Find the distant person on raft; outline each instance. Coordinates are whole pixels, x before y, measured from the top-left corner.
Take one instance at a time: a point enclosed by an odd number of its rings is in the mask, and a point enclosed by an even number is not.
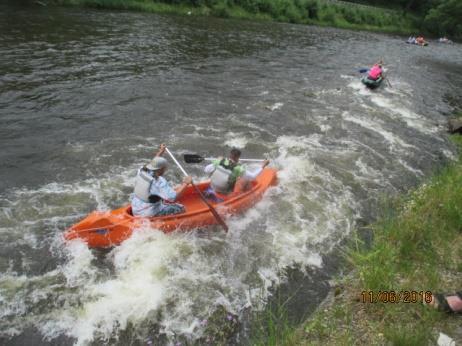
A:
[[[406,42],[407,43],[412,44],[416,44],[416,37],[414,36],[410,36]]]
[[[454,43],[445,36],[438,39],[439,44],[440,43],[444,43],[450,44]]]
[[[181,185],[174,189],[171,186],[163,176],[167,169],[168,163],[166,159],[162,157],[166,146],[162,143],[159,150],[152,161],[139,169],[136,178],[134,193],[131,203],[133,215],[146,217],[159,216],[182,213],[185,211],[184,206],[174,202],[178,200],[192,180],[190,176],[185,177]]]
[[[368,76],[367,78],[374,81],[378,80],[379,78],[383,78],[383,70],[382,68],[383,62],[381,59],[380,61],[373,65],[371,69],[369,71]]]
[[[214,161],[205,167],[204,172],[210,175],[210,186],[206,191],[206,196],[212,199],[218,199],[215,193],[226,195],[232,192],[241,192],[248,189],[251,181],[255,179],[269,163],[269,160],[264,160],[261,167],[252,172],[248,171],[244,166],[239,163],[241,152],[238,148],[233,148],[230,152],[229,158],[220,158]]]
[[[417,44],[421,46],[429,45],[428,44],[427,40],[426,42],[423,36],[419,36],[416,38],[416,42],[415,40],[416,44]]]

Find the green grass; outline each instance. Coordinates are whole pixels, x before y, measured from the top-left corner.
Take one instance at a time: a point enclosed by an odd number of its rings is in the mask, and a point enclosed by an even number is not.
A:
[[[447,251],[451,241],[460,233],[459,228],[462,223],[462,176],[454,165],[443,170],[428,183],[424,184],[402,201],[397,202],[397,215],[389,215],[373,226],[375,241],[372,249],[355,249],[351,254],[353,262],[358,269],[365,288],[374,290],[381,289],[392,289],[401,282],[401,276],[419,276],[420,272],[425,271],[427,267],[419,264],[424,263],[430,266],[442,266],[446,269],[451,269],[447,256]],[[425,286],[434,288],[437,279],[427,274],[428,281],[421,283]]]
[[[173,13],[185,15],[210,16],[229,18],[237,18],[255,20],[272,20],[282,22],[328,26],[357,30],[364,30],[406,34],[417,31],[415,27],[416,18],[404,14],[400,12],[390,11],[378,8],[372,9],[365,7],[346,6],[341,4],[327,3],[321,0],[166,0],[162,1],[142,0],[50,0],[48,1],[60,5],[81,6],[99,8],[127,10],[162,13]]]
[[[286,306],[287,301],[282,303],[280,299],[276,302],[269,303],[263,311],[256,314],[253,320],[253,324],[251,330],[251,339],[250,344],[254,346],[269,346],[294,345],[294,343],[297,338],[296,332],[297,328],[294,324],[289,322],[288,312]]]
[[[110,9],[134,11],[157,13],[166,13],[186,15],[190,12],[193,12],[197,15],[210,15],[210,9],[202,8],[197,8],[183,4],[174,5],[160,2],[146,1],[128,0],[53,0],[54,4],[66,6],[76,6],[93,8],[104,9]]]

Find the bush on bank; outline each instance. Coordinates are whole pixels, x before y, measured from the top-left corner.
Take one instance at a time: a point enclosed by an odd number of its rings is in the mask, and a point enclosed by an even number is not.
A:
[[[282,22],[322,25],[353,29],[364,29],[369,30],[402,33],[406,34],[415,31],[415,18],[399,12],[363,7],[350,6],[339,3],[326,2],[322,0],[164,0],[160,1],[144,0],[50,0],[57,4],[64,5],[72,5],[102,8],[106,8],[155,12],[166,12],[197,15],[210,15],[218,17],[228,17],[254,19],[270,19]]]
[[[458,0],[445,0],[436,2],[436,6],[430,9],[424,19],[424,27],[428,29],[432,33],[439,36],[448,35],[456,39],[462,39],[462,1]]]

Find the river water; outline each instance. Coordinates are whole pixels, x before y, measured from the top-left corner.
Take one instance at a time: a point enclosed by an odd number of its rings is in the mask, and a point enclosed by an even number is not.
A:
[[[0,6],[0,322],[0,342],[11,344],[172,344],[202,343],[208,336],[214,314],[221,309],[240,322],[246,312],[262,309],[277,289],[291,290],[290,270],[303,274],[302,298],[293,312],[304,311],[324,298],[331,269],[329,252],[360,222],[374,220],[381,197],[408,190],[454,156],[454,148],[445,135],[446,116],[452,111],[448,101],[459,101],[462,94],[462,47],[432,44],[426,48],[406,45],[401,37],[295,25],[91,10]],[[223,155],[233,146],[241,148],[247,158],[269,157],[279,171],[279,185],[268,192],[262,202],[244,215],[227,220],[231,231],[226,235],[218,229],[165,235],[153,229],[142,229],[120,246],[108,251],[90,251],[82,242],[63,243],[62,231],[94,209],[109,210],[127,203],[138,167],[149,161],[161,141],[178,154],[193,152],[212,156]],[[357,70],[372,63],[383,56],[392,86],[369,92],[361,85]],[[246,328],[240,327],[234,330],[233,343],[246,343]],[[200,165],[187,165],[188,172],[200,179],[205,178]],[[179,183],[181,174],[172,165],[167,177]]]

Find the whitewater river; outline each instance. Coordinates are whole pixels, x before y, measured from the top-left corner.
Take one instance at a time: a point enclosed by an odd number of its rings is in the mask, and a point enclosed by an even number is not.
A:
[[[336,272],[338,261],[328,252],[349,236],[355,226],[376,218],[381,198],[408,190],[454,157],[455,150],[445,134],[446,118],[452,109],[448,101],[459,102],[462,91],[462,47],[433,44],[425,48],[403,44],[403,37],[295,25],[91,10],[0,6],[0,343],[12,345],[167,344],[214,343],[213,328],[231,330],[230,344],[248,343],[251,315],[277,296],[297,293],[295,304],[288,303],[294,317],[309,313],[327,294],[329,277]],[[243,157],[270,159],[279,170],[279,185],[268,192],[262,202],[242,216],[229,219],[230,233],[224,234],[219,228],[166,235],[154,229],[142,229],[119,247],[106,251],[91,251],[80,242],[63,243],[63,231],[94,209],[109,210],[127,203],[138,166],[148,162],[162,141],[179,155],[188,151],[212,156],[223,155],[233,146],[243,149]],[[370,92],[360,84],[358,69],[384,57],[392,86]],[[197,179],[205,179],[201,165],[187,165],[187,170]],[[181,173],[172,165],[167,177],[174,182],[181,181]]]

